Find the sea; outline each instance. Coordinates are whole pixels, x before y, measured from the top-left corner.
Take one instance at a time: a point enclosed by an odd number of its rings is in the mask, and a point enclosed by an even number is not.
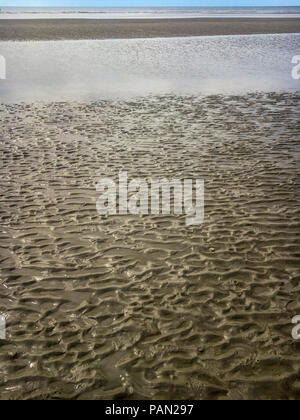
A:
[[[30,19],[35,18],[39,19],[46,18],[88,18],[93,19],[97,18],[102,19],[124,19],[132,18],[137,19],[158,18],[187,18],[208,17],[250,17],[255,18],[268,16],[273,18],[300,17],[300,6],[298,7],[141,7],[137,8],[133,7],[128,8],[110,7],[74,7],[70,8],[62,7],[44,7],[40,8],[32,7],[0,7],[0,19]]]

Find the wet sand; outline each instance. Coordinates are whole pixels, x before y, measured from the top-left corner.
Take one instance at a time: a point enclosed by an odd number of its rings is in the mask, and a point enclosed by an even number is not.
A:
[[[88,19],[56,19],[0,20],[0,40],[51,40],[104,39],[139,38],[172,37],[201,36],[210,35],[228,35],[300,33],[300,19],[296,18],[196,18],[194,19],[145,19],[141,20],[129,19],[116,19],[110,20]]]
[[[300,399],[300,342],[293,341],[291,318],[300,313],[299,290],[300,268],[300,238],[299,94],[269,94],[238,96],[179,97],[150,97],[139,100],[94,102],[89,104],[55,103],[43,105],[1,105],[0,150],[1,233],[0,238],[0,312],[7,316],[7,342],[0,342],[0,399],[56,398],[91,399],[115,398],[228,399]],[[206,215],[204,225],[187,229],[184,216],[121,216],[102,218],[96,212],[96,183],[102,177],[117,177],[120,169],[128,169],[130,177],[204,178],[206,182]]]

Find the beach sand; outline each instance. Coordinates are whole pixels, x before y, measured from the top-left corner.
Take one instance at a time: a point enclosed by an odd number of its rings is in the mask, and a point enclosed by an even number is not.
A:
[[[87,104],[69,103],[1,105],[0,150],[1,233],[0,240],[1,261],[0,310],[7,315],[7,341],[0,343],[0,399],[52,398],[199,399],[300,399],[300,343],[291,339],[292,317],[299,313],[300,241],[299,93],[259,93],[241,96],[151,97],[126,101],[99,101]],[[187,229],[184,216],[119,216],[103,218],[96,213],[96,184],[101,177],[117,177],[120,169],[129,170],[129,177],[204,178],[206,183],[205,223],[200,226]]]
[[[300,399],[300,341],[292,338],[292,318],[300,313],[299,289],[300,271],[300,198],[299,93],[291,74],[291,58],[297,51],[297,35],[200,40],[150,40],[50,43],[2,43],[0,53],[7,58],[8,78],[1,86],[2,99],[12,103],[0,103],[0,315],[6,316],[7,339],[0,342],[0,399],[196,399]],[[285,33],[300,33],[300,19],[226,19],[104,20],[0,20],[0,40],[61,40]],[[96,210],[96,184],[102,177],[118,179],[119,170],[127,170],[130,178],[205,179],[205,222],[200,226],[186,227],[185,216],[163,215],[101,217]],[[126,96],[138,81],[146,96],[103,100],[102,86]],[[193,95],[180,94],[180,84],[186,80],[193,85],[216,86],[217,94],[205,93],[201,86]],[[67,99],[70,91],[80,100]],[[90,99],[90,89],[99,99]],[[232,78],[218,79],[218,73]],[[57,92],[66,100],[58,102]],[[235,93],[225,95],[225,87]],[[146,91],[156,85],[152,95]],[[157,95],[165,89],[168,95]]]
[[[196,18],[194,19],[145,19],[141,20],[129,19],[100,20],[98,19],[50,19],[0,20],[0,40],[27,40],[94,39],[145,38],[166,37],[200,36],[209,35],[234,35],[282,33],[300,33],[300,19],[296,18]]]

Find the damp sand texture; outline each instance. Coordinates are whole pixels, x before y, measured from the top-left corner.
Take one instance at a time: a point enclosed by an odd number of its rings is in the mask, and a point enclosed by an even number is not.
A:
[[[55,103],[44,105],[1,105],[0,152],[1,159],[0,310],[7,317],[7,341],[0,341],[0,399],[163,399],[300,399],[300,343],[292,339],[292,317],[300,313],[299,296],[300,258],[299,94],[269,94],[234,96],[181,97],[173,96],[126,101],[104,101],[87,104]],[[130,177],[204,178],[206,183],[205,223],[199,227],[187,228],[182,216],[119,216],[103,218],[96,213],[96,183],[103,177],[117,178],[120,169],[127,169]]]
[[[0,20],[0,40],[66,40],[144,38],[205,36],[216,35],[238,35],[271,34],[300,33],[300,18],[234,18],[203,18],[149,19],[35,19],[18,19]]]

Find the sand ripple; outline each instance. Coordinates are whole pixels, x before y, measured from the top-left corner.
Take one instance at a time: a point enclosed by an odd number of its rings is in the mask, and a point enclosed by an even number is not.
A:
[[[188,398],[193,399],[300,398],[300,344],[291,338],[291,318],[300,312],[299,296],[300,262],[300,189],[299,94],[252,94],[239,97],[210,96],[205,98],[168,97],[120,102],[107,101],[89,104],[1,105],[0,154],[1,159],[0,312],[7,316],[8,340],[0,343],[0,395],[1,399],[40,398]],[[203,225],[192,229],[186,227],[184,217],[162,216],[101,218],[95,210],[96,182],[103,176],[117,177],[119,169],[127,169],[131,177],[206,178],[206,219]]]

